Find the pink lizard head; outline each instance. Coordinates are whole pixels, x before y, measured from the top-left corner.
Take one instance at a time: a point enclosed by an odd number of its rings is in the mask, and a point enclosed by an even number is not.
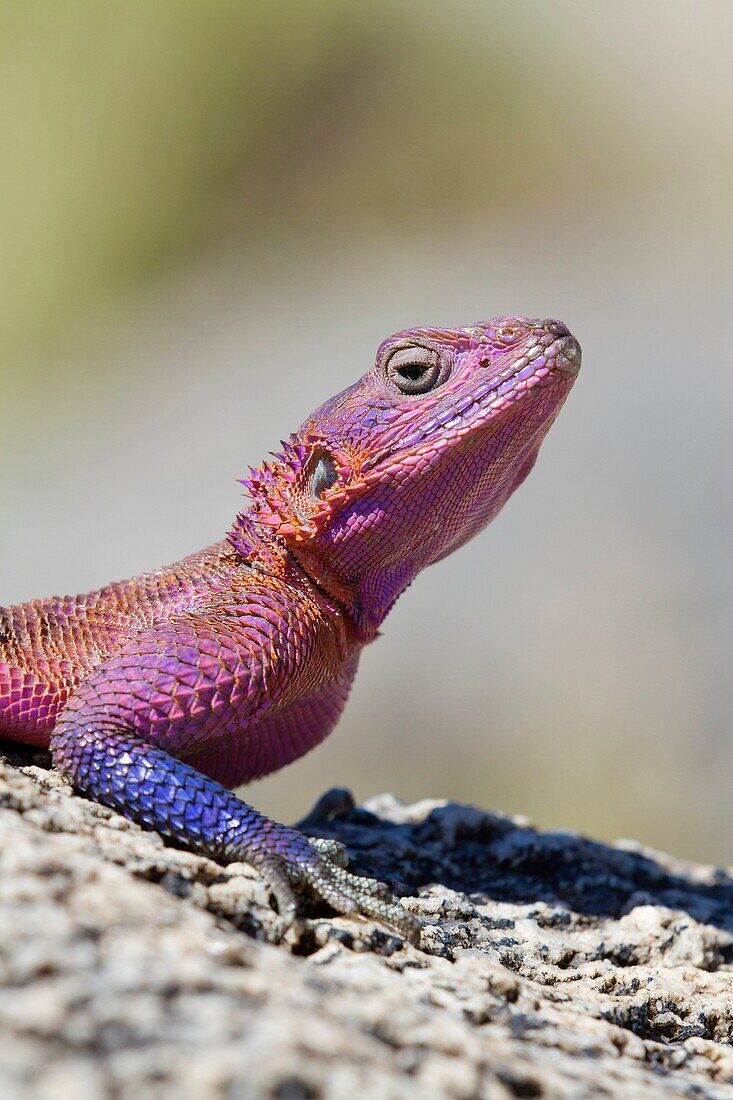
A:
[[[422,568],[446,555],[488,524],[531,469],[541,443],[576,379],[581,357],[579,344],[561,321],[503,317],[461,328],[420,328],[403,331],[382,342],[373,365],[361,379],[315,411],[273,459],[253,472],[245,484],[252,499],[252,508],[231,536],[233,544],[246,551],[244,519],[280,539],[321,586],[345,599],[353,616],[368,630],[375,629],[398,595]]]

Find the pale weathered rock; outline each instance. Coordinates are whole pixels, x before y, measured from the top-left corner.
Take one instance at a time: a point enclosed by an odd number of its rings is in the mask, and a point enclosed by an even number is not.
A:
[[[628,843],[613,848],[569,834],[541,834],[529,825],[467,807],[431,802],[406,807],[386,794],[344,814],[321,832],[347,843],[355,870],[390,880],[424,922],[422,950],[374,925],[316,913],[282,944],[278,920],[258,879],[245,865],[223,866],[164,844],[111,811],[75,796],[61,777],[15,752],[16,767],[0,764],[0,1095],[6,1100],[189,1100],[406,1098],[629,1097],[733,1097],[733,879],[723,872],[683,863]]]

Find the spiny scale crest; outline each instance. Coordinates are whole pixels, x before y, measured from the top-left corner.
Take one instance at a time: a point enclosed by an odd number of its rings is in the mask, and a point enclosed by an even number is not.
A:
[[[281,442],[281,451],[272,453],[273,461],[267,461],[257,468],[251,468],[249,477],[241,481],[251,500],[249,518],[282,539],[304,542],[326,527],[334,509],[346,499],[347,491],[343,486],[349,481],[349,492],[358,487],[352,482],[353,466],[345,462],[335,463],[336,487],[326,488],[319,499],[314,499],[309,492],[308,484],[313,471],[314,459],[322,452],[334,457],[333,445],[318,437],[302,431]],[[235,529],[235,544],[242,551],[241,527],[243,522],[247,526],[248,514],[239,515]]]

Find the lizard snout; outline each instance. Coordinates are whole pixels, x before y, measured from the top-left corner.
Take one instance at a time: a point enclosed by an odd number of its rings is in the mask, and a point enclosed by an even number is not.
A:
[[[569,374],[577,374],[580,369],[582,358],[582,351],[579,343],[575,337],[569,334],[560,340],[556,360],[556,367]]]

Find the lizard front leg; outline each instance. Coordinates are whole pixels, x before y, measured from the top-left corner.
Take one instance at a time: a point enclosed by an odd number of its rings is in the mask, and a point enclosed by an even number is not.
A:
[[[270,702],[265,682],[276,674],[270,647],[260,651],[249,623],[224,610],[215,617],[181,616],[135,637],[84,680],[59,716],[50,744],[55,762],[80,791],[171,839],[220,861],[246,861],[258,869],[270,887],[286,926],[296,918],[300,892],[312,892],[340,912],[359,914],[382,921],[415,943],[420,936],[416,919],[394,900],[385,884],[355,876],[345,869],[339,845],[309,840],[295,829],[270,820],[219,784],[178,758],[236,734],[246,737],[247,718],[255,718]]]

